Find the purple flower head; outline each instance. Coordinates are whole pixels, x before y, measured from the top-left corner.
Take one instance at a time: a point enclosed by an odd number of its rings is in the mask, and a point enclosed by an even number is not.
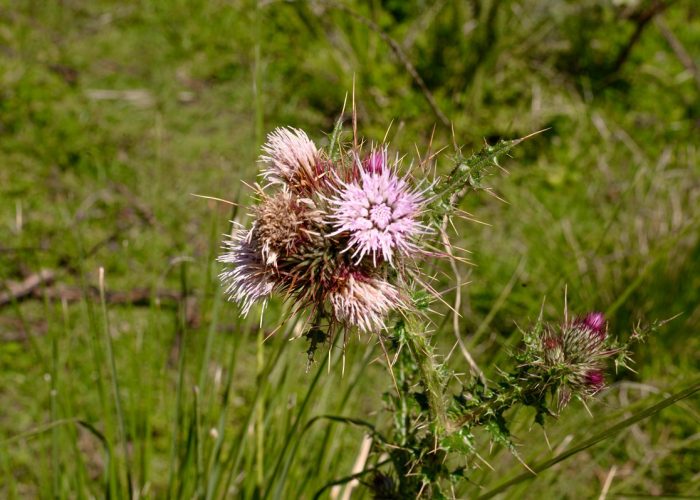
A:
[[[376,266],[377,256],[391,263],[395,253],[409,254],[418,250],[418,246],[413,241],[428,229],[418,221],[425,201],[423,193],[411,188],[406,181],[384,165],[379,173],[360,168],[360,178],[350,183],[341,182],[336,196],[330,199],[331,209],[330,221],[335,229],[331,236],[343,233],[349,233],[348,247],[343,251],[353,250],[352,258],[357,257],[358,262],[367,255],[371,255]],[[375,168],[378,162],[373,160],[370,164]],[[386,160],[385,151],[382,162]]]
[[[605,384],[603,371],[599,370],[592,370],[585,374],[585,380],[587,385],[596,392],[602,389]]]
[[[575,326],[585,327],[587,329],[600,340],[604,339],[606,335],[607,324],[603,313],[599,312],[590,312],[584,316],[577,318],[574,322]]]
[[[224,293],[229,299],[238,303],[242,309],[242,315],[247,315],[254,303],[259,300],[268,298],[274,287],[273,276],[263,262],[260,254],[251,242],[252,232],[235,228],[229,239],[224,242],[225,253],[219,256],[217,260],[226,266],[219,276],[225,288]]]

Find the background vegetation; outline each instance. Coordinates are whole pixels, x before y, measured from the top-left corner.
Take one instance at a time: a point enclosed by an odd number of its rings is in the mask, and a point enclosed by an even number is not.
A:
[[[191,197],[190,192],[244,201],[256,174],[256,158],[265,132],[279,125],[299,126],[323,144],[355,79],[360,134],[379,142],[386,133],[395,151],[424,153],[434,130],[433,148],[448,146],[437,168],[448,168],[453,141],[469,152],[487,142],[549,129],[521,146],[486,183],[494,190],[470,195],[461,207],[489,225],[460,223],[455,244],[470,250],[474,266],[458,265],[462,291],[458,330],[489,377],[520,338],[517,327],[532,324],[544,302],[545,319],[561,319],[565,285],[571,311],[605,310],[615,334],[626,337],[635,323],[679,315],[637,352],[637,373],[621,372],[588,413],[576,404],[543,434],[525,411],[514,429],[525,463],[544,460],[696,380],[700,363],[700,143],[700,9],[694,0],[611,0],[571,1],[521,0],[320,2],[166,0],[152,1],[1,1],[0,6],[0,312],[0,496],[12,498],[128,495],[151,497],[234,496],[310,497],[327,483],[350,474],[361,451],[363,430],[341,422],[310,419],[323,414],[358,416],[383,425],[382,392],[392,387],[374,338],[351,341],[344,359],[336,348],[307,368],[306,343],[294,321],[278,325],[282,312],[274,302],[258,329],[258,314],[241,320],[236,307],[221,300],[215,258],[230,218],[246,216],[227,205]],[[597,496],[700,495],[699,399],[697,395],[509,489],[507,498],[580,498]],[[495,470],[478,463],[456,497],[475,496],[524,471],[522,464],[484,438],[483,455]],[[447,309],[438,306],[435,340],[448,352],[456,338]],[[445,262],[442,289],[455,286],[454,272]],[[456,352],[450,363],[468,366]]]

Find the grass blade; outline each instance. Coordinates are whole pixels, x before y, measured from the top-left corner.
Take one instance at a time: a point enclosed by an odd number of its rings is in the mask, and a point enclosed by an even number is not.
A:
[[[99,272],[99,287],[100,299],[104,323],[104,329],[107,351],[107,355],[109,362],[110,376],[112,384],[112,388],[117,416],[119,433],[119,439],[122,443],[127,480],[127,489],[129,498],[133,498],[132,483],[129,461],[128,447],[119,387],[115,359],[114,355],[108,314],[106,305],[104,279],[104,268],[100,267]]]
[[[285,441],[279,454],[272,473],[270,477],[272,479],[279,478],[278,473],[290,444],[295,437],[306,408],[322,374],[325,370],[328,362],[328,357],[324,356],[322,361],[319,365],[317,371],[308,388],[305,396],[301,404],[296,418],[291,428],[287,434]],[[281,498],[282,490],[284,483],[284,476],[277,483],[274,498]],[[263,498],[267,498],[271,492],[272,488],[268,488],[265,492]]]
[[[324,492],[330,488],[337,485],[341,485],[349,482],[355,479],[357,479],[369,473],[377,470],[392,460],[388,458],[371,467],[363,470],[357,473],[335,480],[324,485],[321,489],[317,491],[313,498],[315,500],[321,497]]]

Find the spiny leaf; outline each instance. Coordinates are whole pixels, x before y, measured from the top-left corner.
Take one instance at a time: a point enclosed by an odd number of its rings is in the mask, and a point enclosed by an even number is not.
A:
[[[451,172],[440,181],[436,187],[435,191],[435,195],[441,199],[449,198],[453,194],[458,192],[466,186],[477,188],[481,187],[481,180],[491,167],[498,167],[496,161],[498,157],[507,153],[522,141],[521,139],[507,141],[503,140],[498,141],[495,145],[487,145],[477,152],[468,157],[463,156],[461,151],[457,153],[454,159],[454,167]]]
[[[343,126],[343,118],[341,112],[341,115],[336,122],[330,138],[330,141],[328,153],[329,158],[333,161],[337,161],[339,158],[339,150],[338,146],[342,132]]]
[[[459,150],[454,159],[455,166],[449,174],[440,179],[434,190],[430,209],[432,221],[442,221],[443,217],[451,215],[455,207],[457,194],[467,187],[478,189],[482,188],[482,180],[492,167],[501,168],[498,162],[498,158],[508,153],[516,146],[525,140],[542,132],[542,130],[521,138],[512,140],[500,140],[494,145],[487,145],[477,152],[466,158]]]
[[[457,452],[468,456],[475,452],[474,437],[468,429],[464,427],[453,433],[446,435],[441,441],[441,445],[447,452]]]

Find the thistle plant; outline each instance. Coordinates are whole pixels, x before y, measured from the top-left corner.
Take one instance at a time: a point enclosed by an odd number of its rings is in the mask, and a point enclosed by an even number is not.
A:
[[[593,312],[568,319],[568,310],[558,326],[539,320],[524,332],[522,346],[511,353],[511,367],[492,382],[481,376],[459,377],[436,352],[430,338],[430,304],[444,300],[421,270],[425,260],[451,256],[451,250],[440,251],[436,238],[446,236],[445,227],[458,212],[457,205],[467,190],[480,188],[483,178],[502,156],[523,140],[501,141],[468,157],[456,150],[449,174],[430,176],[425,163],[406,164],[400,156],[391,156],[388,144],[366,146],[355,136],[351,143],[343,143],[338,124],[326,149],[318,148],[301,129],[281,128],[270,133],[262,149],[260,183],[254,186],[255,198],[247,227],[235,223],[219,260],[224,266],[220,276],[228,299],[237,303],[245,316],[257,302],[263,306],[273,294],[290,303],[292,314],[304,315],[308,321],[309,354],[339,333],[347,343],[350,331],[374,336],[383,347],[395,387],[385,395],[393,426],[383,431],[372,427],[375,456],[385,458],[386,466],[364,481],[378,498],[438,497],[448,485],[464,479],[475,462],[483,459],[476,448],[474,431],[484,428],[495,444],[503,446],[520,459],[509,430],[507,411],[520,405],[535,408],[535,422],[543,426],[547,417],[556,417],[574,399],[584,404],[605,387],[605,373],[611,360],[617,367],[629,364],[629,343],[645,338],[641,331],[623,344],[610,335],[604,314]],[[420,172],[419,181],[409,172]]]

